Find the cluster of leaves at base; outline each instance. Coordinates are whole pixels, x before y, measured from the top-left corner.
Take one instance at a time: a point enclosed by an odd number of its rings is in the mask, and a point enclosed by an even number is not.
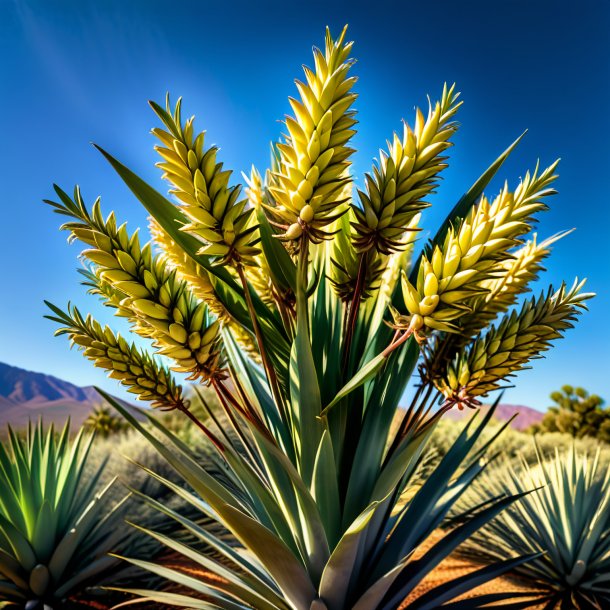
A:
[[[462,498],[461,505],[466,512],[453,518],[453,526],[463,515],[476,512],[477,507],[503,496],[533,490],[477,532],[461,547],[460,552],[479,561],[487,562],[524,553],[541,553],[527,564],[515,567],[514,573],[531,590],[537,592],[537,602],[547,610],[600,610],[610,606],[610,469],[600,461],[600,450],[580,453],[573,444],[565,449],[554,448],[545,454],[536,446],[536,462],[530,465],[525,459],[501,460],[474,483]]]
[[[45,428],[41,422],[34,426],[30,424],[23,436],[8,429],[9,439],[0,446],[0,598],[18,607],[54,609],[65,608],[65,602],[71,596],[82,593],[88,586],[105,584],[126,568],[117,558],[109,555],[111,551],[134,552],[135,548],[132,532],[122,526],[129,500],[124,494],[116,501],[111,500],[109,490],[113,487],[114,479],[104,486],[99,483],[106,465],[102,462],[87,475],[85,471],[93,438],[81,432],[71,441],[69,421],[58,434],[53,427]]]

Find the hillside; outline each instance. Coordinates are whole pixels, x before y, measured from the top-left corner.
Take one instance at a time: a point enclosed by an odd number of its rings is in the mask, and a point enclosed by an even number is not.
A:
[[[518,430],[524,430],[533,424],[538,423],[542,420],[544,413],[530,407],[521,405],[501,404],[497,407],[495,418],[501,421],[506,421],[516,414],[516,416],[512,423],[512,427]],[[459,420],[470,415],[472,413],[468,408],[461,411],[454,408],[446,416],[452,419]],[[486,408],[485,406],[480,408]]]
[[[37,419],[42,415],[46,423],[64,424],[69,417],[73,428],[80,427],[96,404],[102,401],[93,386],[80,387],[55,377],[41,373],[29,371],[0,362],[0,427],[10,424],[15,427],[26,425],[29,419]]]

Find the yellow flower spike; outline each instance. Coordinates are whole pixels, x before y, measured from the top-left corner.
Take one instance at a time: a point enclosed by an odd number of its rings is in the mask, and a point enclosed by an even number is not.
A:
[[[63,225],[76,238],[75,230],[87,228],[92,230],[91,234],[78,233],[88,240],[87,245],[94,245],[93,231],[103,234],[107,237],[106,259],[96,256],[97,262],[91,273],[100,280],[96,290],[103,296],[108,296],[110,305],[118,307],[121,314],[130,319],[136,332],[153,340],[155,347],[162,350],[180,347],[182,351],[175,350],[171,352],[176,361],[176,370],[189,373],[190,377],[210,381],[214,376],[222,375],[219,338],[219,329],[213,325],[204,303],[199,302],[184,279],[179,278],[164,256],[153,256],[150,244],[140,247],[137,231],[130,236],[124,224],[117,228],[112,214],[104,221],[98,198],[89,213],[83,201],[79,190],[75,189],[73,202],[62,190],[57,190],[63,203],[54,203],[55,207],[74,220]],[[188,329],[190,333],[199,332],[210,345],[210,358],[206,363],[196,361],[188,345],[188,334],[179,328]],[[215,330],[213,338],[209,333],[210,324]]]
[[[513,258],[507,251],[519,244],[521,236],[529,230],[533,214],[547,208],[542,199],[556,192],[549,186],[556,178],[556,162],[539,174],[537,166],[532,175],[528,172],[513,194],[506,185],[492,203],[483,196],[478,203],[471,208],[466,217],[457,228],[451,227],[448,231],[442,246],[436,245],[432,253],[431,262],[426,254],[422,255],[415,292],[405,296],[405,305],[410,314],[420,314],[423,299],[437,294],[440,300],[434,308],[431,301],[427,301],[425,309],[427,324],[431,330],[440,330],[437,323],[454,322],[451,332],[459,331],[466,339],[470,336],[463,326],[462,318],[467,329],[469,322],[486,321],[478,317],[477,309],[494,286],[494,280],[504,275]]]
[[[194,137],[193,128],[193,117],[182,123],[180,99],[172,112],[168,95],[165,110],[151,101],[151,106],[169,131],[157,127],[151,131],[161,142],[155,149],[165,161],[157,164],[163,171],[163,176],[173,187],[170,192],[179,200],[190,222],[182,229],[202,239],[206,244],[198,253],[218,258],[218,264],[253,264],[253,258],[259,251],[256,246],[257,234],[252,229],[252,208],[245,209],[246,200],[240,198],[241,186],[229,186],[231,172],[223,169],[223,164],[217,162],[217,150],[214,146],[206,150],[204,146],[205,131]]]
[[[265,303],[270,306],[275,307],[275,302],[273,292],[273,286],[267,261],[261,252],[254,257],[254,265],[247,266],[245,269],[248,280]],[[267,201],[266,186],[260,174],[253,165],[249,176],[242,174],[247,185],[246,192],[249,201],[253,208],[258,211],[262,209]],[[255,216],[253,214],[253,224],[255,220]]]
[[[98,367],[106,370],[109,376],[116,379],[140,400],[150,401],[154,407],[166,410],[188,407],[188,402],[183,399],[181,386],[177,384],[168,369],[149,356],[146,352],[129,343],[121,336],[116,334],[107,326],[103,327],[89,315],[83,317],[77,308],[68,304],[67,313],[51,304],[47,303],[54,315],[45,316],[61,325],[55,334],[60,335],[66,334],[72,343],[84,350],[84,355]]]
[[[154,241],[161,247],[167,259],[169,266],[185,280],[195,296],[205,304],[209,310],[223,326],[227,326],[235,336],[238,343],[253,358],[257,360],[259,356],[252,335],[235,322],[217,296],[207,271],[186,254],[153,219],[149,219],[149,228]],[[188,345],[193,351],[201,346],[201,336],[197,333],[191,333],[188,338]],[[203,321],[204,308],[196,310],[194,317],[199,324]],[[259,267],[247,267],[248,271],[255,272]]]
[[[436,188],[438,174],[446,167],[442,153],[451,146],[449,140],[457,128],[457,124],[451,121],[461,103],[457,101],[459,95],[453,86],[449,89],[445,84],[441,101],[429,109],[428,120],[417,108],[414,132],[405,123],[402,141],[395,133],[387,151],[380,151],[380,163],[373,167],[373,174],[366,176],[366,192],[359,192],[361,207],[353,206],[356,218],[354,225],[353,242],[357,251],[362,252],[374,249],[384,254],[400,251],[407,246],[411,238],[406,233],[414,216],[429,205],[425,200]],[[438,136],[442,139],[433,143],[433,139]]]
[[[562,337],[565,331],[573,326],[573,322],[582,310],[586,309],[585,302],[594,294],[581,292],[585,282],[576,280],[569,290],[563,285],[554,293],[551,287],[548,292],[526,302],[519,312],[515,311],[504,315],[497,326],[491,326],[488,331],[480,335],[464,350],[460,351],[441,376],[433,380],[438,389],[444,394],[448,402],[468,404],[469,400],[481,396],[501,387],[502,382],[526,366],[529,361],[538,357],[550,347],[551,341]]]
[[[324,53],[314,48],[315,71],[305,68],[306,83],[296,82],[302,100],[289,99],[295,116],[288,117],[285,122],[288,132],[286,140],[278,145],[279,164],[272,172],[274,178],[268,188],[274,205],[265,206],[274,222],[285,229],[280,238],[287,241],[297,241],[304,235],[315,244],[332,236],[329,225],[346,212],[348,198],[343,196],[343,187],[352,181],[347,171],[350,164],[349,159],[353,151],[347,145],[354,132],[355,114],[351,107],[357,96],[351,91],[356,79],[348,74],[353,61],[348,58],[353,43],[345,43],[345,28],[337,40],[333,40],[327,29]]]
[[[485,293],[477,297],[470,302],[471,312],[464,316],[461,320],[462,333],[465,339],[473,336],[496,318],[498,314],[506,311],[514,305],[519,295],[527,291],[529,284],[537,279],[539,272],[543,270],[542,261],[550,254],[551,246],[560,239],[567,235],[572,231],[565,231],[557,234],[541,242],[537,241],[536,235],[508,258],[500,263],[494,270],[494,277],[481,283],[481,287],[485,289]]]

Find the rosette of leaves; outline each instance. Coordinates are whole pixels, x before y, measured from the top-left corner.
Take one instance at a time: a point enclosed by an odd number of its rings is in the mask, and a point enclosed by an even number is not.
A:
[[[14,607],[30,610],[48,608],[56,610],[64,608],[68,598],[83,593],[87,587],[111,582],[125,570],[125,564],[108,552],[132,552],[134,535],[124,526],[126,496],[121,500],[109,503],[107,498],[115,480],[101,487],[98,483],[106,465],[102,463],[89,475],[85,471],[93,437],[82,431],[71,441],[69,421],[58,434],[51,425],[46,431],[40,423],[29,426],[24,439],[10,428],[7,442],[0,446],[0,598]]]
[[[607,607],[610,602],[610,586],[607,576],[610,572],[610,471],[600,465],[600,450],[582,453],[573,445],[544,455],[538,450],[536,463],[530,465],[522,458],[489,469],[467,492],[462,504],[483,504],[497,497],[523,493],[527,490],[537,489],[511,506],[466,542],[463,551],[485,561],[495,561],[499,558],[527,553],[540,553],[537,557],[526,565],[517,566],[514,571],[531,589],[539,592],[537,601],[549,609],[573,608],[583,610]]]

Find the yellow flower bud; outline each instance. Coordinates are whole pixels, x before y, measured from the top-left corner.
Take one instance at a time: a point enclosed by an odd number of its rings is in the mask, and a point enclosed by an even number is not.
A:
[[[424,285],[424,295],[427,297],[437,295],[439,286],[438,280],[435,274],[433,272],[427,273],[425,278]]]
[[[311,222],[314,218],[315,213],[313,207],[310,205],[306,205],[301,209],[300,213],[300,217],[303,222],[307,223]]]
[[[302,235],[303,229],[299,223],[294,223],[289,226],[287,230],[283,236],[285,239],[294,240],[298,239]]]
[[[440,300],[438,295],[432,295],[430,296],[426,296],[420,301],[419,306],[419,313],[423,316],[430,316],[434,311],[438,305]]]
[[[422,316],[417,314],[413,314],[411,318],[408,330],[412,332],[417,331],[423,328],[424,324],[424,320]]]
[[[187,340],[187,332],[181,324],[173,323],[169,327],[169,333],[172,339],[176,341],[181,344],[184,344]]]

